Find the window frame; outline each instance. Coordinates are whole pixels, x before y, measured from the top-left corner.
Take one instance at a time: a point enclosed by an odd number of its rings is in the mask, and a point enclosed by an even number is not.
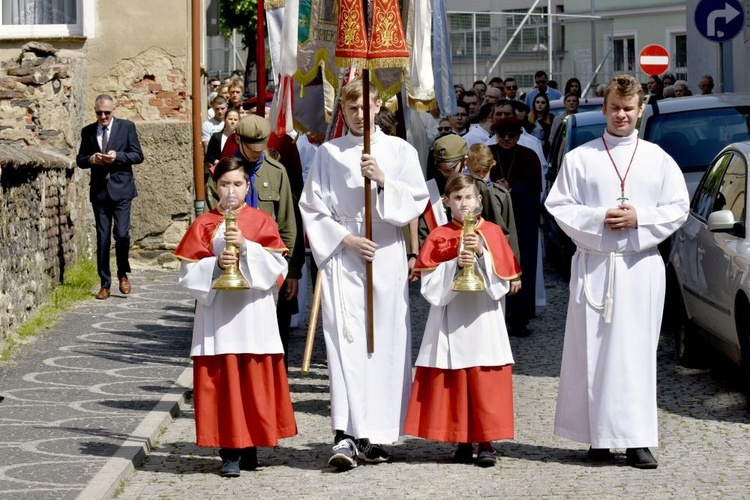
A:
[[[76,0],[77,22],[74,24],[42,24],[20,25],[4,25],[0,20],[0,39],[22,39],[55,38],[91,37],[94,33],[94,14],[95,0]],[[0,19],[2,19],[2,3],[0,3]]]
[[[710,213],[712,213],[718,191],[723,181],[726,170],[734,155],[733,151],[728,151],[717,157],[709,166],[698,186],[692,200],[691,207],[692,214],[699,220],[706,222]],[[705,186],[710,179],[712,185]]]
[[[670,55],[670,66],[667,70],[675,74],[678,79],[687,79],[687,67],[688,61],[687,56],[688,48],[686,45],[685,49],[686,53],[685,66],[677,66],[677,38],[682,36],[687,38],[687,32],[685,26],[680,26],[676,27],[668,27],[665,31],[665,45]]]
[[[618,73],[632,73],[639,71],[637,50],[638,44],[638,31],[622,31],[620,32],[616,32],[611,35],[607,35],[607,42],[612,48],[612,53],[611,66],[613,74]],[[632,62],[633,67],[629,69],[625,67],[621,69],[616,68],[616,50],[615,46],[617,41],[624,41],[623,45],[625,49],[623,52],[623,64],[626,66],[630,60],[630,53],[628,50],[630,44],[627,43],[628,40],[632,40]]]
[[[717,198],[719,193],[723,194],[726,204],[719,210],[730,210],[734,215],[736,221],[740,222],[744,225],[745,221],[741,219],[746,212],[747,200],[746,188],[747,184],[748,166],[743,155],[732,152],[734,154],[727,164],[717,190]],[[732,185],[740,188],[732,200],[727,195],[731,192],[728,187]],[[742,209],[738,215],[734,207],[735,203],[741,196],[742,202]],[[730,173],[734,178],[734,180],[728,179]],[[742,170],[742,172],[735,172],[735,170]]]

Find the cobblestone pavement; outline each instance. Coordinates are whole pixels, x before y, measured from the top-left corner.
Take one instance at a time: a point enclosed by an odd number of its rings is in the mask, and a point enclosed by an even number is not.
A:
[[[501,457],[496,467],[488,469],[451,463],[452,445],[405,437],[390,449],[396,459],[391,464],[364,465],[345,473],[337,473],[326,466],[331,444],[327,378],[322,338],[318,336],[310,376],[301,376],[299,369],[305,331],[293,331],[290,380],[299,436],[281,441],[280,447],[259,450],[260,468],[237,479],[223,479],[217,473],[220,462],[214,449],[196,448],[191,404],[183,405],[183,412],[159,438],[160,443],[137,470],[120,488],[119,499],[174,498],[223,498],[248,495],[257,498],[305,497],[310,498],[461,498],[465,497],[616,498],[628,496],[638,498],[747,498],[750,494],[747,470],[750,464],[750,421],[732,371],[716,364],[712,370],[690,370],[675,366],[672,341],[663,335],[659,348],[659,388],[658,395],[661,447],[654,450],[660,464],[657,470],[641,471],[624,466],[624,450],[619,450],[614,464],[598,465],[586,461],[586,446],[554,437],[552,433],[568,287],[551,269],[546,269],[548,304],[530,326],[535,332],[530,338],[510,338],[515,358],[514,377],[516,436],[512,441],[496,443]],[[418,348],[427,309],[415,285],[412,289],[414,350]]]
[[[109,300],[86,302],[67,314],[52,328],[17,351],[12,362],[0,366],[0,393],[6,397],[0,405],[0,499],[75,498],[87,491],[83,498],[101,498],[132,465],[134,457],[143,457],[143,449],[170,417],[169,412],[186,391],[174,383],[187,367],[194,302],[176,286],[176,272],[138,271],[132,275],[133,293],[127,297],[114,291]]]

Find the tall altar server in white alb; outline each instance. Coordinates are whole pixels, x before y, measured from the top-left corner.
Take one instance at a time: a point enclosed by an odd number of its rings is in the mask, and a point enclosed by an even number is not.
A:
[[[363,155],[364,105],[362,80],[355,79],[341,90],[341,106],[349,131],[347,135],[320,145],[312,164],[299,205],[312,251],[322,277],[322,313],[331,388],[331,407],[335,446],[329,463],[343,470],[357,466],[357,455],[369,462],[389,461],[388,453],[379,444],[394,443],[401,433],[410,394],[411,380],[411,344],[407,252],[401,228],[422,213],[428,201],[428,194],[416,150],[402,139],[386,135],[374,126],[374,118],[381,104],[373,84],[370,99],[371,155]],[[374,327],[374,353],[368,356],[366,338],[365,261],[373,261]],[[364,175],[372,180],[373,240],[365,239]]]
[[[648,448],[658,446],[656,387],[656,357],[665,291],[665,267],[657,246],[682,225],[687,217],[689,199],[683,176],[675,161],[655,144],[639,139],[635,124],[642,113],[643,91],[633,76],[621,75],[612,79],[607,86],[603,110],[608,124],[604,135],[577,148],[566,155],[561,170],[545,204],[562,228],[578,246],[571,265],[570,293],[555,423],[555,434],[590,445],[589,457],[595,460],[612,459],[610,448],[626,448],[626,464],[639,468],[657,468],[657,462]]]

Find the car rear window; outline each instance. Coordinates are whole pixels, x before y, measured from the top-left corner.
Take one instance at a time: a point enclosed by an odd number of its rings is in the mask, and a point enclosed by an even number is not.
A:
[[[684,172],[703,172],[722,148],[731,143],[750,139],[750,107],[724,107],[655,115],[648,120],[644,138],[659,145],[673,158]]]

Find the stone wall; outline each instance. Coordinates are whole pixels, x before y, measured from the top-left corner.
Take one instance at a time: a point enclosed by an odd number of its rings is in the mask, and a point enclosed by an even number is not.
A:
[[[66,270],[90,244],[88,236],[80,221],[85,219],[87,199],[83,192],[80,176],[71,160],[32,148],[22,149],[14,146],[0,145],[0,277],[0,342],[12,328],[24,321],[44,299],[51,288],[62,281]]]
[[[133,168],[139,196],[134,199],[131,220],[131,254],[145,263],[161,265],[176,265],[176,261],[171,254],[192,220],[193,209],[192,136],[190,123],[180,122],[138,122],[136,126],[144,154],[144,163]]]
[[[86,75],[85,65],[80,55],[72,51],[70,57],[61,57],[58,49],[44,43],[30,42],[22,46],[18,57],[0,62],[0,144],[12,144],[20,146],[38,146],[66,156],[76,149],[82,123]]]
[[[63,279],[65,270],[83,253],[93,254],[95,246],[95,229],[88,195],[90,172],[75,167],[74,159],[79,146],[81,126],[94,121],[93,98],[86,98],[89,67],[85,49],[59,49],[41,42],[28,42],[20,49],[19,55],[0,62],[0,286],[0,342],[42,302],[52,287]],[[192,219],[193,209],[192,164],[192,140],[184,72],[163,49],[149,48],[128,59],[122,59],[109,69],[107,78],[97,80],[93,93],[110,93],[117,102],[115,116],[135,121],[146,161],[134,168],[139,196],[134,200],[131,221],[131,252],[134,268],[141,264],[175,266],[173,251]]]

